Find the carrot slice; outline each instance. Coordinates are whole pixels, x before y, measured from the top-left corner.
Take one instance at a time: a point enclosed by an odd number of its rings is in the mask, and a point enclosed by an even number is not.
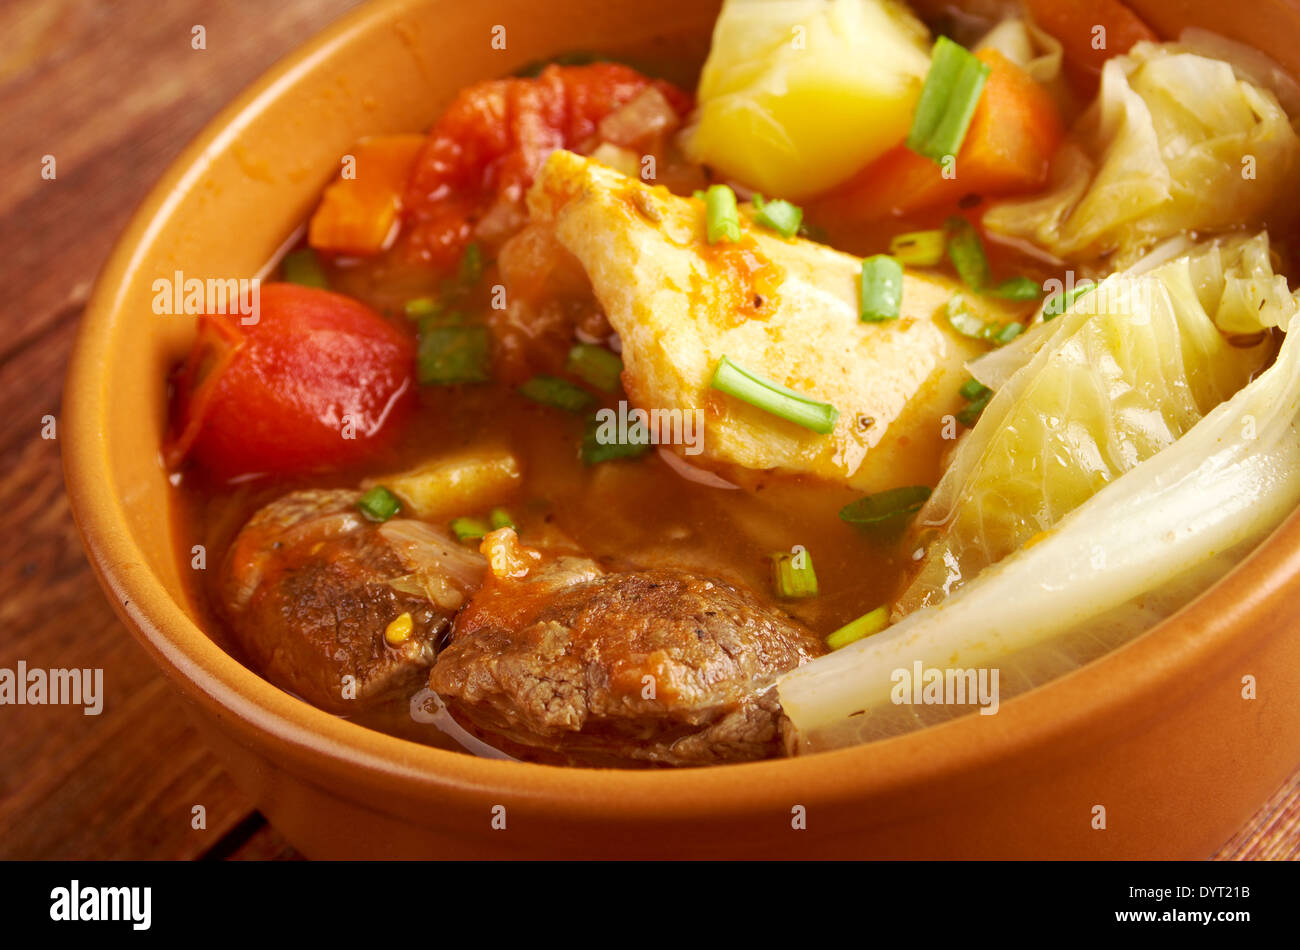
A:
[[[873,220],[956,203],[967,194],[998,195],[1031,191],[1045,184],[1050,160],[1063,135],[1063,125],[1050,94],[1026,73],[996,50],[988,49],[976,54],[992,68],[960,152],[945,178],[946,169],[900,144],[817,202],[812,209],[813,218],[826,224]]]
[[[1061,42],[1069,71],[1076,76],[1081,75],[1093,86],[1105,63],[1111,57],[1125,53],[1138,41],[1155,41],[1159,38],[1122,0],[1025,0],[1025,7],[1034,23]]]
[[[363,139],[351,152],[354,162],[345,164],[338,179],[327,187],[309,225],[308,242],[314,249],[330,254],[364,256],[376,254],[385,248],[395,230],[401,206],[401,201],[413,164],[425,141],[422,135],[401,134]]]

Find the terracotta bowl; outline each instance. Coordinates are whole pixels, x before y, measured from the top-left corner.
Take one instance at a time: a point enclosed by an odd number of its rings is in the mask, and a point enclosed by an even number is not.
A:
[[[153,316],[151,283],[156,277],[256,275],[306,216],[348,147],[363,134],[424,129],[459,86],[565,50],[633,48],[656,42],[665,52],[703,50],[717,5],[691,0],[661,0],[653,5],[593,0],[458,2],[451,0],[385,0],[347,17],[273,69],[220,115],[175,162],[136,214],[104,268],[84,319],[66,387],[65,466],[73,509],[101,583],[124,621],[182,692],[203,734],[239,784],[296,847],[313,857],[815,856],[854,857],[995,856],[1207,856],[1226,841],[1300,762],[1300,640],[1293,628],[1300,610],[1300,522],[1293,517],[1232,574],[1177,616],[1100,661],[1008,703],[993,717],[974,716],[878,744],[801,758],[683,771],[578,770],[475,758],[389,737],[319,711],[272,686],[213,644],[184,590],[169,515],[169,485],[158,452],[165,414],[164,374],[194,333],[192,318]],[[1300,73],[1300,8],[1277,0],[1229,9],[1214,0],[1131,1],[1166,36],[1191,23],[1251,42]],[[1258,680],[1258,699],[1242,699],[1242,676]],[[492,49],[491,29],[506,26],[506,50]],[[1092,827],[1095,805],[1106,807],[1106,829]],[[796,805],[806,810],[806,830],[791,827]],[[505,829],[492,827],[497,805],[505,807]]]

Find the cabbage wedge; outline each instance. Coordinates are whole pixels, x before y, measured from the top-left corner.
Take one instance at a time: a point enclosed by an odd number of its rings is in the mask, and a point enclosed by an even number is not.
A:
[[[918,664],[931,669],[996,669],[1003,673],[1000,699],[1045,682],[1120,644],[1185,604],[1221,576],[1300,504],[1300,321],[1293,316],[1276,361],[1256,378],[1194,425],[1181,439],[1106,486],[1039,539],[990,568],[939,606],[920,610],[884,631],[777,679],[780,701],[793,726],[790,743],[798,750],[811,751],[860,743],[973,710],[973,706],[911,706],[892,701],[897,671]]]
[[[1300,139],[1273,92],[1250,81],[1230,64],[1171,45],[1139,43],[1129,54],[1111,59],[1104,68],[1098,98],[1080,119],[1053,161],[1052,185],[1044,195],[994,204],[983,220],[991,233],[1036,244],[1061,260],[1084,262],[1110,255],[1109,271],[1127,267],[1158,241],[1184,231],[1212,232],[1242,225],[1281,224],[1294,218],[1293,177],[1300,161]]]
[[[1273,355],[1273,342],[1258,331],[1288,321],[1297,309],[1284,278],[1271,272],[1266,234],[1207,244],[1145,273],[1114,274],[1081,298],[1069,312],[1035,328],[1010,345],[970,364],[975,378],[997,391],[972,432],[959,443],[940,483],[913,523],[913,539],[922,554],[915,575],[894,606],[895,617],[938,603],[977,574],[1046,531],[1105,486],[1172,444],[1213,408],[1243,387]],[[1239,335],[1235,343],[1221,331],[1225,324]]]

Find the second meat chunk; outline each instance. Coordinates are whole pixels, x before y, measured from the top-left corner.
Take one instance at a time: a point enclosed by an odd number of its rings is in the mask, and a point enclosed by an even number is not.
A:
[[[259,510],[241,531],[226,558],[222,601],[237,639],[254,665],[272,682],[322,708],[339,713],[351,713],[418,689],[436,655],[437,645],[468,593],[476,588],[486,568],[482,557],[421,522],[398,518],[379,525],[364,519],[355,506],[360,493],[349,491],[300,491],[285,496]]]
[[[457,617],[451,641],[437,659],[429,683],[458,715],[486,732],[572,760],[608,764],[630,759],[665,765],[689,765],[762,758],[780,753],[779,709],[767,679],[826,652],[821,641],[795,621],[728,583],[681,571],[651,570],[604,574],[589,560],[566,558],[523,579],[495,574]]]

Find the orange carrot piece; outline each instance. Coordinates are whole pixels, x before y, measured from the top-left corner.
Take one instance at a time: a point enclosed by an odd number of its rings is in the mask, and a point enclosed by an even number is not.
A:
[[[1158,39],[1154,31],[1120,0],[1025,0],[1025,7],[1034,23],[1061,42],[1067,64],[1072,69],[1091,77],[1098,76],[1107,59],[1127,52],[1136,43],[1143,40],[1154,41]]]
[[[401,200],[415,159],[425,142],[425,136],[414,133],[364,138],[352,149],[353,164],[344,166],[338,179],[326,187],[308,228],[308,243],[316,250],[330,254],[364,256],[376,254],[385,249],[397,224]]]
[[[900,144],[814,204],[811,217],[826,223],[867,221],[955,203],[968,194],[999,195],[1031,191],[1045,184],[1050,159],[1063,137],[1063,124],[1050,94],[1024,71],[994,49],[978,52],[978,57],[992,67],[960,152],[947,179],[942,167]]]

